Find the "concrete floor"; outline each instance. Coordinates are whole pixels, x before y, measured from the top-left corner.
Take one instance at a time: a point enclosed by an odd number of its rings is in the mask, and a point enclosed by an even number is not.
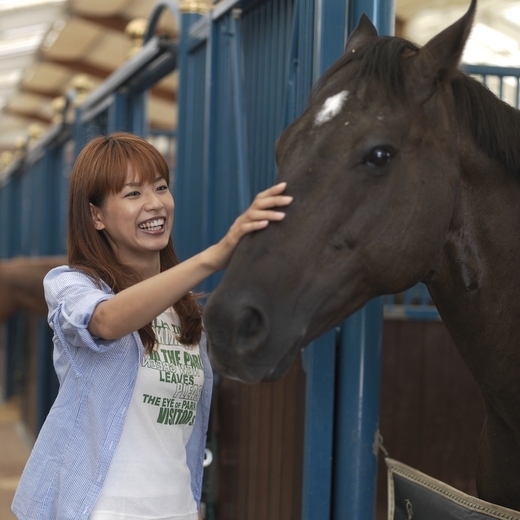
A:
[[[10,508],[11,504],[20,476],[25,464],[30,451],[28,445],[23,439],[23,430],[20,423],[20,408],[18,400],[14,400],[0,403],[0,520],[15,520],[16,518]]]

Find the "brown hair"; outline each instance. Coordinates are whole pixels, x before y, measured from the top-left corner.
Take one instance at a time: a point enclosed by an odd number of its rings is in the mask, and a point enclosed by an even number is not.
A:
[[[158,173],[169,183],[169,169],[167,163],[157,149],[140,137],[131,134],[119,132],[108,136],[96,137],[88,143],[79,155],[72,170],[70,182],[68,224],[68,261],[70,266],[84,271],[98,283],[102,280],[116,293],[140,281],[142,277],[138,271],[130,266],[121,264],[116,257],[103,231],[97,231],[94,226],[89,203],[101,208],[108,194],[120,192],[124,186],[129,165],[139,174],[141,182],[154,182]],[[199,342],[202,330],[201,307],[194,294],[189,293],[174,304],[174,308],[180,319],[181,333],[178,339],[182,344],[191,345]],[[160,253],[160,270],[163,271],[179,263],[173,247],[171,235],[168,244]],[[138,331],[147,353],[151,352],[156,342],[151,322]]]

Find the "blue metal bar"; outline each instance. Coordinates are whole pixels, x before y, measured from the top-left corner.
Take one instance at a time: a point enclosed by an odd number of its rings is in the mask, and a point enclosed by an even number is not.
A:
[[[182,72],[179,78],[178,100],[177,159],[174,193],[177,199],[176,210],[175,240],[180,258],[185,258],[197,253],[206,243],[205,229],[207,221],[205,203],[207,188],[206,174],[208,162],[207,156],[208,152],[206,141],[207,123],[207,99],[211,91],[207,80],[207,49],[211,43],[203,37],[197,39],[197,45],[192,45],[191,28],[198,25],[204,18],[200,14],[183,13],[181,19],[181,37],[178,47],[179,68]],[[209,27],[206,36],[210,35]]]
[[[231,27],[231,61],[232,73],[233,93],[236,145],[238,168],[237,167],[238,183],[239,211],[244,212],[250,204],[251,197],[250,192],[249,177],[248,139],[247,122],[243,86],[244,82],[243,77],[243,70],[241,48],[241,41],[240,25],[238,19],[238,13],[233,12],[230,17]]]
[[[144,138],[148,135],[149,129],[147,113],[147,105],[146,100],[148,93],[144,91],[133,95],[129,98],[129,125],[128,130],[131,132]]]
[[[77,157],[83,148],[87,143],[87,134],[85,125],[81,118],[82,114],[80,109],[76,107],[73,128],[74,153],[74,157]]]
[[[128,99],[126,95],[116,92],[113,97],[113,101],[108,108],[108,119],[107,132],[110,134],[117,131],[129,130],[128,111]]]
[[[330,517],[332,480],[334,405],[335,381],[335,362],[337,334],[337,330],[331,330],[305,348],[302,355],[302,363],[306,376],[304,462],[304,468],[302,488],[302,520],[310,520],[325,519]]]
[[[147,43],[153,36],[159,19],[164,9],[169,9],[172,13],[174,17],[178,24],[179,29],[181,26],[181,17],[180,12],[178,7],[178,3],[172,0],[160,0],[154,7],[148,23],[147,31],[144,38],[144,43]]]
[[[520,68],[502,67],[493,66],[485,65],[480,65],[462,64],[461,67],[466,73],[471,74],[486,75],[505,76],[520,77]]]
[[[204,158],[203,171],[203,178],[205,189],[203,196],[203,208],[202,233],[204,246],[210,245],[215,239],[215,225],[214,221],[216,216],[214,195],[218,185],[215,181],[215,169],[217,150],[216,151],[217,122],[216,107],[221,100],[217,97],[216,83],[218,36],[218,28],[216,23],[211,23],[206,49],[205,90],[205,115],[203,141]],[[217,284],[211,279],[204,284],[205,290],[211,290]]]
[[[329,66],[340,57],[343,50],[345,39],[345,23],[338,23],[338,21],[346,21],[347,7],[346,2],[334,2],[323,0],[315,0],[315,20],[314,43],[313,72],[313,82],[317,81]]]
[[[296,116],[296,81],[298,62],[297,50],[298,46],[299,26],[298,22],[299,16],[299,7],[302,0],[295,0],[293,11],[293,16],[291,36],[291,42],[289,56],[289,61],[287,67],[287,75],[283,114],[285,118],[283,127],[287,126]]]
[[[367,520],[375,518],[378,449],[379,445],[379,414],[383,312],[382,297],[369,302],[364,308],[346,321],[342,327],[341,344],[338,355],[338,367],[336,405],[337,412],[335,437],[333,515],[334,520],[346,519]]]

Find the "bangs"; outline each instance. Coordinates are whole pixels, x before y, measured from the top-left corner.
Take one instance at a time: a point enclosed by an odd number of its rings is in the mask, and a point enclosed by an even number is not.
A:
[[[164,179],[169,187],[170,181],[169,169],[163,157],[153,145],[147,143],[148,146],[142,146],[139,150],[134,146],[128,148],[128,152],[126,160],[126,168],[124,172],[124,176],[120,174],[122,178],[122,182],[118,183],[116,187],[116,191],[121,191],[126,180],[126,175],[129,173],[135,176],[135,180],[141,183],[154,183],[160,177]]]
[[[109,194],[117,193],[123,189],[129,173],[135,175],[135,180],[141,183],[154,183],[158,177],[163,177],[169,187],[170,182],[168,165],[163,157],[155,147],[146,141],[136,136],[129,134],[114,134],[108,137],[96,138],[97,143],[92,143],[91,163],[89,169],[91,173],[91,187],[89,201],[98,206]]]

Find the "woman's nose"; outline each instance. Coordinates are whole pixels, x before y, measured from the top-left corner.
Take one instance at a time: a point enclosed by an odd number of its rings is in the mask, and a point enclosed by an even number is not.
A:
[[[150,210],[162,209],[163,205],[164,205],[161,199],[155,192],[152,192],[148,194],[145,204],[145,209]]]

